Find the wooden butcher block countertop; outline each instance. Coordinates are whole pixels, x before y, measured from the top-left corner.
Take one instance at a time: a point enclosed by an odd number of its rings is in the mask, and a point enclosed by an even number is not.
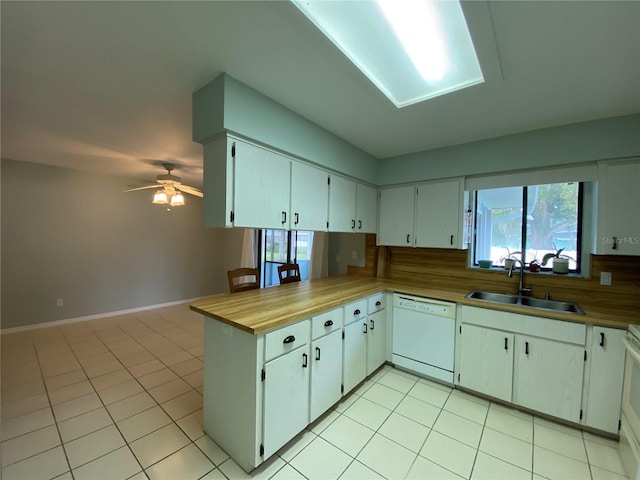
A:
[[[589,323],[618,328],[627,328],[630,323],[636,323],[628,317],[611,314],[610,310],[601,312],[588,310],[585,315],[536,310],[531,308],[491,303],[485,301],[465,298],[467,291],[462,292],[444,291],[370,277],[341,275],[230,294],[207,297],[197,301],[190,305],[191,310],[253,334],[260,334],[272,329],[300,320],[376,293],[385,292],[397,292],[475,306],[529,315],[583,323]]]

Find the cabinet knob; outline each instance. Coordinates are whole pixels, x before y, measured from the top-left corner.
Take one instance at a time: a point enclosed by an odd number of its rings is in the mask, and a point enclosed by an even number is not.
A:
[[[295,337],[292,335],[290,335],[284,338],[286,339],[283,340],[283,344],[287,344],[292,343],[295,341]]]
[[[376,301],[375,305],[377,306],[381,306],[382,302],[381,304],[381,301]]]
[[[334,323],[333,320],[327,320],[326,322],[325,320],[324,326],[327,327],[333,326]]]
[[[354,310],[353,314],[356,315],[360,315],[361,313],[362,312],[358,309]]]

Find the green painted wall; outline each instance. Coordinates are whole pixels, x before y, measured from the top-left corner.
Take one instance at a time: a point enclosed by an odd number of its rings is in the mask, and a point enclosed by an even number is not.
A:
[[[442,178],[502,172],[533,168],[549,167],[608,159],[640,156],[640,113],[532,131],[407,155],[380,160],[377,185],[390,185]]]
[[[325,168],[375,184],[377,180],[378,160],[319,126],[262,94],[226,74],[223,74],[193,94],[193,140],[203,144],[209,139],[225,131],[241,135],[314,163]]]

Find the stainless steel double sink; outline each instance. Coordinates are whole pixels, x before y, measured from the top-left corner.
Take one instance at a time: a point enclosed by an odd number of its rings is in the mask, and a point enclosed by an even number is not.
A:
[[[526,307],[543,310],[565,313],[584,314],[584,311],[576,304],[568,302],[557,301],[548,299],[543,299],[520,295],[510,294],[505,294],[481,291],[473,291],[466,295],[466,298],[480,300],[492,303],[502,304]]]

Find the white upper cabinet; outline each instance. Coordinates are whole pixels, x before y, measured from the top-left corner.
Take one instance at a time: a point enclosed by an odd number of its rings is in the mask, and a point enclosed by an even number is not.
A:
[[[356,190],[356,183],[350,180],[333,174],[330,177],[329,208],[329,231],[336,232],[349,232],[353,230],[353,224],[355,212]]]
[[[380,199],[378,238],[378,245],[397,246],[409,246],[435,248],[462,248],[462,231],[463,179],[451,179],[414,185],[407,185],[382,189]]]
[[[234,172],[234,193],[233,224],[237,227],[245,227],[283,229],[289,229],[290,172],[292,159],[265,149],[240,141],[235,141]]]
[[[377,195],[377,190],[364,184],[360,184],[344,177],[331,174],[330,178],[329,193],[329,232],[348,232],[375,233],[376,229]]]
[[[327,231],[329,185],[328,180],[329,176],[327,172],[303,163],[293,161],[291,173],[291,196],[290,225],[291,229],[301,230]]]
[[[411,186],[403,186],[381,189],[380,194],[379,223],[377,242],[380,245],[393,246],[414,246],[414,212],[415,188],[412,184]]]
[[[361,233],[375,233],[377,229],[377,189],[363,184],[358,183],[356,186],[356,211],[355,218],[356,222],[354,231]]]
[[[204,145],[204,225],[208,227],[235,227],[372,233],[376,233],[377,205],[377,189],[329,172],[285,155],[231,136],[221,136]]]
[[[637,211],[637,207],[640,203],[640,190],[637,186],[640,182],[640,160],[628,163],[611,163],[599,165],[598,208],[598,230],[595,241],[597,254],[620,255],[640,255],[640,216]]]
[[[463,184],[461,179],[455,179],[419,184],[416,189],[415,212],[415,244],[419,247],[442,248],[462,248],[462,226]]]

